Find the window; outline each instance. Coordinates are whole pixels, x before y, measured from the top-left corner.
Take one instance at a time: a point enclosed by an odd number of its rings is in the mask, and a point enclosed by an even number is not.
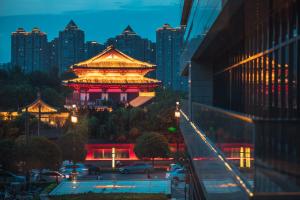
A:
[[[120,96],[120,101],[122,102],[126,102],[127,100],[127,93],[121,93]]]
[[[94,158],[97,159],[108,159],[112,158],[112,150],[111,148],[109,149],[98,149],[94,151]],[[115,157],[116,159],[123,158],[129,158],[129,149],[116,149],[116,157]]]
[[[108,93],[102,93],[101,95],[101,99],[104,100],[108,100]]]

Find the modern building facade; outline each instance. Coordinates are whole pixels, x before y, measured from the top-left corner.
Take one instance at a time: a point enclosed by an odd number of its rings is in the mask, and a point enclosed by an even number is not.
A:
[[[59,32],[59,39],[58,37],[59,43],[58,57],[59,67],[59,72],[62,73],[67,70],[68,70],[70,66],[74,64],[83,60],[84,60],[84,45],[85,47],[84,40],[84,32],[77,26],[73,20],[71,20],[67,25],[64,30]]]
[[[135,144],[133,143],[89,143],[85,145],[86,152],[87,152],[85,160],[88,161],[110,161],[110,164],[113,156],[113,151],[115,154],[115,159],[119,161],[135,161],[139,160],[134,151],[134,148]],[[177,145],[173,143],[169,143],[170,151],[175,154],[177,148],[176,147]],[[173,158],[155,158],[155,160],[159,161],[163,161],[170,160]],[[181,153],[184,149],[184,146],[180,145],[179,150]]]
[[[11,69],[11,63],[10,62],[8,63],[0,63],[0,69],[2,70],[6,70],[6,71],[10,69]]]
[[[30,73],[34,71],[48,71],[49,65],[47,57],[47,35],[43,32],[42,32],[37,28],[33,28],[32,32],[26,32],[23,28],[19,28],[11,34],[11,62],[12,66],[20,66],[25,73]]]
[[[71,105],[75,104],[80,107],[101,108],[104,103],[108,101],[115,103],[121,103],[128,104],[134,107],[142,105],[152,99],[155,95],[154,89],[161,83],[158,80],[145,77],[146,74],[154,70],[155,70],[155,65],[132,58],[111,46],[109,46],[102,52],[94,57],[82,62],[72,65],[71,70],[76,74],[78,78],[76,78],[64,81],[63,84],[73,89],[73,96],[67,101],[67,105]]]
[[[237,1],[233,0],[221,1],[196,1],[186,0],[183,7],[181,24],[186,26],[184,38],[185,44],[181,59],[181,73],[189,78],[189,99],[182,101],[182,109],[181,128],[190,158],[190,175],[191,179],[190,195],[191,199],[300,199],[300,150],[299,146],[300,140],[299,134],[300,130],[299,70],[299,51],[300,30],[299,22],[300,8],[299,1],[287,0],[265,0]]]
[[[88,59],[95,56],[101,52],[105,49],[105,46],[104,45],[99,43],[95,41],[87,41],[85,44],[85,59]]]
[[[180,60],[179,60],[182,49],[183,43],[183,34],[184,28],[173,28],[168,24],[164,24],[163,27],[156,30],[156,51],[157,71],[156,75],[159,80],[162,80],[164,86],[170,88],[174,90],[180,90],[184,91],[187,90],[187,77],[180,77]]]
[[[48,52],[49,66],[50,70],[58,72],[59,68],[59,62],[58,58],[59,48],[59,39],[57,38],[55,38],[49,42],[48,43]]]
[[[128,25],[123,31],[121,34],[113,38],[109,38],[106,43],[105,45],[106,47],[112,45],[114,46],[121,51],[130,56],[136,59],[147,62],[155,64],[156,63],[155,50],[155,43],[154,43],[147,39],[141,37]]]

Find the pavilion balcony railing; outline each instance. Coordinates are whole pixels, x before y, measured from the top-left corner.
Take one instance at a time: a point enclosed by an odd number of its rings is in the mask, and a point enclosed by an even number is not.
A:
[[[296,169],[292,162],[286,162],[283,165],[284,158],[277,157],[277,160],[272,159],[270,162],[265,155],[278,154],[271,148],[264,148],[271,142],[279,146],[279,143],[272,134],[265,134],[262,128],[261,121],[257,121],[249,116],[194,102],[189,104],[187,100],[181,100],[181,110],[182,114],[180,126],[194,170],[205,195],[206,199],[251,199],[253,196],[267,193],[272,196],[284,195],[281,199],[285,199],[287,194],[297,195],[300,190],[298,179],[293,177],[300,175],[297,170],[291,171],[286,171],[285,167],[288,165],[287,169]],[[280,171],[276,166],[277,162],[281,164]]]

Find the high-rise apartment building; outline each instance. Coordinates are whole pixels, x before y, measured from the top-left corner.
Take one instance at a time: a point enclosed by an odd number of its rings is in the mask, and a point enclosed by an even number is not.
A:
[[[182,49],[183,41],[183,28],[173,28],[168,24],[164,24],[161,28],[157,29],[156,34],[156,52],[157,70],[156,77],[163,82],[163,85],[168,88],[175,90],[179,90],[183,91],[187,90],[187,77],[180,77],[180,64],[179,60]]]
[[[112,45],[121,51],[130,56],[136,59],[137,59],[155,64],[156,63],[155,56],[155,43],[154,43],[147,39],[143,38],[136,34],[136,32],[128,25],[123,31],[121,34],[113,38],[109,38],[106,43],[106,47]]]
[[[85,55],[85,59],[87,59],[91,58],[95,56],[101,52],[105,49],[105,46],[104,45],[99,43],[95,41],[87,41],[85,44],[85,51],[84,49]]]
[[[64,30],[59,32],[59,36],[58,40],[59,46],[58,52],[58,56],[59,72],[62,73],[67,70],[69,69],[69,67],[75,63],[82,61],[84,58],[84,31],[80,30],[73,20],[71,20],[67,25]]]
[[[50,70],[54,70],[58,72],[59,66],[58,56],[59,48],[59,42],[58,38],[54,38],[53,40],[48,43],[48,52],[49,66]]]
[[[35,71],[48,71],[49,65],[47,57],[47,35],[43,32],[42,32],[37,28],[33,28],[32,32],[26,32],[23,28],[19,28],[11,34],[11,60],[12,66],[20,66],[25,73],[29,73]]]

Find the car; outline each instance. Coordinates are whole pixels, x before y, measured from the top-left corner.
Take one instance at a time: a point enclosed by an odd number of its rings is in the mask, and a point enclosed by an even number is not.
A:
[[[175,163],[171,163],[173,164],[170,164],[169,171],[174,171],[178,169],[183,169],[183,167],[179,164]]]
[[[59,171],[64,175],[65,175],[66,178],[70,178],[71,173],[75,170],[76,170],[77,176],[81,177],[82,176],[88,175],[88,169],[84,164],[80,163],[75,163],[77,164],[67,164],[62,166],[64,167],[61,167]]]
[[[23,184],[27,181],[26,180],[25,176],[19,176],[14,174],[14,173],[7,171],[3,170],[0,170],[0,182],[1,184],[18,183]]]
[[[121,167],[119,168],[119,172],[123,174],[134,173],[145,173],[149,172],[153,170],[153,166],[149,164],[143,163],[137,163],[130,165]]]
[[[56,171],[48,171],[44,172],[41,172],[38,176],[38,180],[41,182],[61,182],[62,180],[66,178],[66,176]]]
[[[179,168],[177,169],[173,170],[175,171],[170,171],[166,173],[166,177],[164,178],[174,181],[185,181],[186,177],[186,173],[184,169],[183,168]]]
[[[93,165],[87,165],[88,169],[88,174],[91,175],[100,175],[100,167]]]

